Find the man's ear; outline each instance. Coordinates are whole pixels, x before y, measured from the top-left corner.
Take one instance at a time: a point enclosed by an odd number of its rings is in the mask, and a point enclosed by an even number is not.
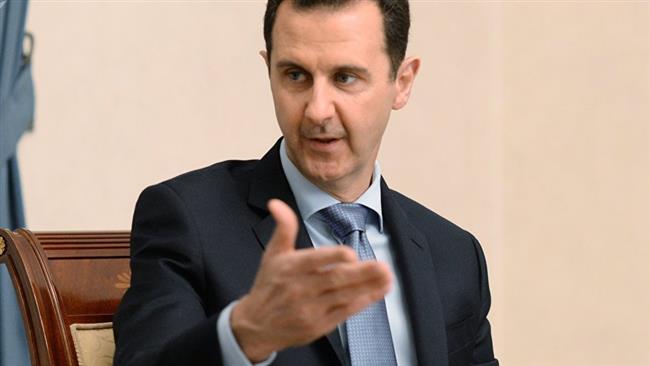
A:
[[[408,57],[403,61],[398,70],[394,81],[397,89],[397,93],[392,107],[394,110],[398,110],[404,107],[407,103],[409,99],[412,87],[420,66],[420,59],[415,57]]]
[[[261,50],[260,49],[259,54],[263,59],[264,60],[268,70],[270,70],[270,63],[269,65],[270,60],[269,60],[267,51],[265,50]]]

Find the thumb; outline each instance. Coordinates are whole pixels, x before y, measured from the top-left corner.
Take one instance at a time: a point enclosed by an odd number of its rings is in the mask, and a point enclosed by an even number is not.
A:
[[[276,223],[276,227],[272,236],[267,246],[266,251],[268,255],[272,255],[293,250],[294,250],[298,229],[298,220],[296,215],[292,209],[285,203],[278,199],[271,199],[268,204],[268,208]]]

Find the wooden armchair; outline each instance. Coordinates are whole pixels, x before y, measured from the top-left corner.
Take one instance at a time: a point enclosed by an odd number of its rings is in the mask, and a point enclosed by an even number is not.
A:
[[[91,349],[97,337],[96,333],[82,331],[86,329],[101,330],[102,336],[112,343],[111,320],[120,300],[130,283],[129,256],[129,232],[61,233],[35,233],[22,229],[13,232],[0,228],[0,262],[6,264],[15,287],[25,326],[32,365],[93,365],[98,363],[87,358],[89,339]],[[112,351],[109,355],[104,346],[104,359],[100,364],[112,364]],[[86,345],[75,348],[80,343]]]

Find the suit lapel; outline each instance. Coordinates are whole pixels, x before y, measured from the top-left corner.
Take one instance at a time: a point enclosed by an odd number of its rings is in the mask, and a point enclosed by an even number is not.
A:
[[[267,206],[268,201],[274,198],[282,200],[292,208],[297,215],[299,212],[295,198],[283,171],[279,155],[280,139],[274,146],[258,163],[257,167],[253,170],[251,180],[248,203],[262,212],[263,219],[253,226],[253,230],[260,244],[263,248],[267,245],[272,235],[275,228],[275,221],[268,211]],[[338,330],[336,329],[327,335],[327,339],[343,365],[348,365],[347,357],[343,348]],[[300,226],[295,248],[300,249],[314,248],[303,221],[299,220]]]
[[[402,278],[402,285],[406,300],[419,365],[447,366],[448,362],[447,354],[445,322],[442,313],[434,266],[428,242],[421,232],[412,224],[406,213],[396,200],[395,195],[382,179],[382,209],[385,226],[389,233],[397,265]]]

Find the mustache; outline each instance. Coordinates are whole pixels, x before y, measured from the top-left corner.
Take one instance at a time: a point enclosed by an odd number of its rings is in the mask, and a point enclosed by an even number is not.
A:
[[[319,126],[316,126],[303,124],[300,129],[300,133],[302,137],[309,139],[317,139],[321,140],[338,139],[345,138],[347,135],[346,131],[340,126],[335,126],[331,124],[327,124]]]

